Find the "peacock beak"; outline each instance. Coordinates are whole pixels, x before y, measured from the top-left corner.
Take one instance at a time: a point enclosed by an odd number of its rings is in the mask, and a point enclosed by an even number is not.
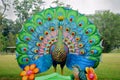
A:
[[[61,26],[58,27],[60,28],[58,29],[63,30],[63,27]]]

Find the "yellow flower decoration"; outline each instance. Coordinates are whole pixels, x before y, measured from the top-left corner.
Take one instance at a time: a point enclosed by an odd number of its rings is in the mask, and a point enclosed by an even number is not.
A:
[[[29,65],[31,66],[26,66],[22,72],[21,71],[20,76],[22,76],[22,80],[34,80],[35,76],[35,74],[39,72],[39,69],[35,67],[37,66],[34,64]]]
[[[97,80],[97,76],[96,73],[95,73],[93,68],[91,66],[90,68],[86,67],[86,69],[87,75],[86,73],[87,80]]]

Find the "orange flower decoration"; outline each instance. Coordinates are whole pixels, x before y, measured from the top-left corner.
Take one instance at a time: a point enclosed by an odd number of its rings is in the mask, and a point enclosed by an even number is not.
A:
[[[22,80],[34,80],[35,76],[35,74],[39,72],[39,69],[35,67],[37,66],[35,64],[31,64],[33,65],[27,66],[23,69],[25,70],[21,72],[20,75],[21,77],[22,75]]]
[[[90,68],[86,67],[86,69],[87,75],[86,73],[87,80],[97,80],[97,76],[96,73],[95,73],[93,68],[91,66]]]

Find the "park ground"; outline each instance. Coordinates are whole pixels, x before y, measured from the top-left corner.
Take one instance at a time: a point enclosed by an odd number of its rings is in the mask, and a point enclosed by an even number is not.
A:
[[[106,53],[102,54],[101,61],[99,65],[95,70],[96,73],[98,77],[98,80],[120,80],[120,53],[111,53],[105,54]],[[22,71],[18,65],[16,60],[15,55],[0,55],[0,80],[21,80],[21,77],[19,75],[20,72]],[[47,75],[53,73],[54,71],[52,66],[48,71],[40,74],[36,75],[37,76]],[[71,75],[71,71],[69,70],[65,67],[64,70],[64,75],[69,76],[67,75]],[[60,69],[58,65],[57,69],[58,68],[57,72],[60,73]]]

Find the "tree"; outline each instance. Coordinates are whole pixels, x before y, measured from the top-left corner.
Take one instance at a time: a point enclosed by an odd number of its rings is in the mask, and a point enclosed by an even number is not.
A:
[[[3,36],[1,32],[0,33],[0,51],[2,52],[6,49],[7,45],[6,42],[7,44],[7,39],[6,41],[7,38]]]
[[[9,19],[7,19],[3,17],[2,16],[2,21],[0,27],[0,48],[1,46],[0,51],[2,52],[6,51],[8,46],[10,46],[14,45],[15,47],[15,35],[10,35],[14,33],[15,34],[16,34],[15,31],[15,25],[13,21]],[[13,44],[13,42],[14,42],[14,43]]]
[[[40,11],[42,9],[40,8],[41,6],[44,2],[41,0],[21,0],[23,1],[18,0],[14,0],[14,1],[13,5],[15,9],[14,13],[15,11],[16,15],[18,18],[20,22],[20,24],[24,24],[23,23],[25,20],[26,22],[26,18],[27,19],[36,12]],[[21,25],[21,26],[22,26],[23,25]]]
[[[65,4],[63,2],[59,2],[59,0],[56,0],[51,3],[54,3],[57,5],[55,6],[63,6]]]
[[[120,32],[120,14],[115,14],[109,11],[97,11],[94,15],[90,15],[89,17],[92,21],[93,20],[94,23],[99,29],[103,39],[104,52],[109,52],[114,49],[117,48],[119,48],[120,46],[120,34],[119,36]]]
[[[19,19],[16,19],[15,22],[14,26],[15,34],[16,34],[20,31],[22,27]]]
[[[15,24],[11,19],[3,18],[2,21],[2,25],[3,29],[2,27],[2,33],[4,36],[8,36],[9,32],[15,33]]]
[[[59,1],[60,0],[56,0],[51,3],[55,4],[57,6],[64,6],[68,8],[71,8],[71,5],[67,4],[64,3]]]
[[[10,32],[8,36],[9,37],[8,40],[9,44],[8,42],[8,46],[15,46],[16,40],[16,36],[12,33]]]
[[[6,11],[7,10],[10,8],[10,1],[8,0],[1,0],[2,4],[4,7],[0,8],[4,10],[3,11],[1,14],[2,17]]]

